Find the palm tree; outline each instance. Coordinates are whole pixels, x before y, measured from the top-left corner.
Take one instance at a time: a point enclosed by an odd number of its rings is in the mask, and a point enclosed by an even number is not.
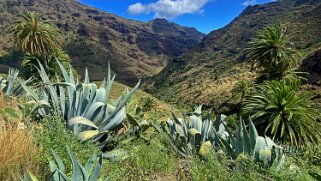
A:
[[[17,47],[23,52],[30,55],[44,55],[49,54],[55,50],[60,49],[61,45],[61,39],[59,35],[58,30],[47,21],[42,21],[40,17],[35,14],[37,13],[32,12],[28,12],[26,15],[20,14],[21,20],[15,23],[12,31],[14,40]]]
[[[267,81],[255,87],[255,88],[251,96],[246,96],[241,107],[241,114],[246,117],[250,116],[253,120],[261,132],[269,136],[274,140],[298,146],[306,145],[308,142],[316,144],[321,137],[321,133],[320,124],[315,120],[320,118],[320,113],[315,109],[310,106],[310,96],[306,94],[297,94],[292,87],[278,81]]]
[[[43,65],[46,72],[50,79],[58,79],[62,78],[62,76],[57,60],[67,69],[69,68],[69,64],[71,60],[67,53],[61,50],[57,50],[48,55],[26,55],[22,61],[22,67],[24,70],[24,74],[27,78],[32,77],[33,77],[35,82],[40,81],[41,81],[41,78],[38,72],[40,62]]]
[[[293,43],[291,43],[290,38],[286,34],[286,29],[280,25],[273,25],[275,26],[270,26],[258,32],[256,36],[249,44],[249,48],[246,49],[245,54],[246,52],[247,61],[251,62],[253,68],[260,68],[264,71],[262,73],[267,76],[268,79],[281,79],[284,75],[286,71],[295,66],[296,62],[296,56],[298,55],[297,51],[293,49]]]
[[[251,95],[250,94],[253,88],[253,83],[251,81],[247,80],[242,80],[238,82],[235,86],[232,91],[233,97],[238,98],[240,98],[240,102],[242,102],[245,96]]]

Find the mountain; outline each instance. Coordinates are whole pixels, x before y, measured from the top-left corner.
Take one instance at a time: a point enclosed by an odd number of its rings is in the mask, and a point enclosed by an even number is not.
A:
[[[145,88],[149,91],[154,93],[158,96],[175,103],[185,103],[196,104],[201,103],[207,105],[224,105],[226,102],[226,97],[231,97],[231,91],[236,82],[243,79],[254,79],[255,73],[251,72],[248,64],[244,62],[245,57],[243,52],[249,42],[255,35],[257,31],[269,25],[281,23],[287,27],[287,34],[291,37],[295,47],[302,53],[303,57],[321,46],[321,0],[281,0],[261,5],[249,6],[236,18],[228,25],[220,29],[213,31],[207,35],[199,45],[177,58],[174,58],[158,75],[154,77]]]
[[[0,70],[6,69],[4,65],[19,66],[19,56],[21,56],[14,48],[10,33],[10,25],[18,19],[17,14],[29,11],[35,11],[45,19],[49,19],[56,24],[66,39],[64,49],[69,53],[72,58],[74,67],[83,74],[85,67],[88,67],[93,80],[100,80],[105,77],[108,63],[109,61],[113,70],[121,82],[130,83],[135,82],[140,78],[146,78],[159,72],[167,63],[167,59],[173,57],[180,55],[196,44],[200,42],[204,36],[194,28],[184,27],[168,21],[164,19],[156,19],[146,23],[142,22],[125,19],[115,15],[90,7],[81,4],[75,0],[0,0],[0,59],[2,64]]]

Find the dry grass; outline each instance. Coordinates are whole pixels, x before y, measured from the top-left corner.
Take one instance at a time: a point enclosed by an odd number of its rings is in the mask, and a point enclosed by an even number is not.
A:
[[[24,126],[20,123],[15,122],[11,122],[6,124],[1,124],[0,131],[0,180],[9,181],[20,180],[25,170],[30,170],[34,172],[38,170],[37,165],[33,160],[40,151],[39,151],[37,146],[33,139],[32,134],[26,129],[24,129]]]

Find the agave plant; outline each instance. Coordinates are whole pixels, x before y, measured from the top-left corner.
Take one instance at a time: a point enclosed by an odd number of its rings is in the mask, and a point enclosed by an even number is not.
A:
[[[76,158],[72,151],[68,148],[67,147],[68,154],[72,162],[72,173],[71,178],[68,177],[65,172],[65,165],[62,161],[62,160],[56,152],[52,149],[52,152],[54,159],[49,161],[49,164],[51,172],[50,180],[57,181],[94,181],[103,180],[105,179],[99,176],[102,165],[102,155],[99,156],[98,161],[97,158],[97,153],[94,152],[91,157],[87,162],[85,166],[82,166]],[[26,172],[23,181],[38,181],[38,179],[30,172]],[[110,179],[108,178],[107,177],[106,181]]]
[[[210,118],[210,113],[208,113],[206,120],[202,120],[201,111],[201,105],[195,109],[195,110],[189,118],[189,120],[183,113],[184,119],[177,118],[173,113],[173,120],[170,119],[167,123],[169,130],[169,134],[172,140],[174,145],[182,156],[187,156],[191,155],[198,154],[202,156],[206,155],[213,147],[216,141],[215,132],[219,133],[223,138],[228,136],[223,125],[224,120],[227,116],[222,115],[216,118],[215,122],[213,123]]]
[[[19,76],[19,71],[16,69],[14,69],[10,68],[8,74],[7,78],[0,76],[0,91],[1,91],[7,96],[18,96],[22,94],[23,92],[24,91],[22,86],[21,85],[22,80],[19,79],[18,74]],[[24,81],[24,84],[28,84],[31,80],[32,79],[27,79],[29,80]]]
[[[74,77],[73,71],[70,69],[68,73],[62,64],[57,59],[57,62],[64,78],[64,82],[59,82],[55,83],[51,82],[42,64],[39,63],[39,73],[45,85],[45,91],[38,92],[23,84],[23,86],[28,93],[36,102],[42,100],[47,100],[51,105],[50,109],[46,108],[41,109],[40,111],[42,115],[46,115],[55,114],[60,112],[65,121],[82,142],[92,138],[95,141],[101,140],[102,137],[108,136],[108,132],[120,125],[126,117],[125,105],[127,101],[137,89],[141,83],[138,83],[129,93],[124,96],[121,96],[112,103],[114,104],[109,104],[109,96],[113,81],[115,76],[111,77],[110,72],[110,66],[108,66],[108,76],[106,81],[105,79],[99,88],[93,83],[89,83],[89,78],[87,70],[86,71],[84,82],[80,83]]]
[[[226,126],[226,129],[230,136],[228,139],[224,138],[216,133],[218,139],[218,143],[223,151],[227,154],[230,158],[235,159],[240,155],[244,154],[250,156],[260,163],[265,167],[276,166],[279,170],[284,163],[285,157],[283,153],[283,148],[275,144],[270,138],[266,137],[258,136],[258,133],[252,121],[250,119],[249,127],[248,131],[245,125],[242,118],[239,122],[235,136],[233,134]]]

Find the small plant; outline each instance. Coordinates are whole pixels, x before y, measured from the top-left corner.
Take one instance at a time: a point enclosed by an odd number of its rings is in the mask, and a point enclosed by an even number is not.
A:
[[[149,97],[144,97],[143,99],[142,97],[141,104],[142,109],[144,112],[148,112],[152,110],[156,111],[157,105],[157,103],[153,98]]]
[[[102,165],[102,155],[99,156],[98,161],[97,160],[97,154],[95,151],[87,162],[85,166],[82,166],[73,153],[68,147],[67,151],[70,158],[72,162],[72,172],[71,177],[68,177],[66,172],[66,167],[62,160],[56,152],[52,149],[52,152],[54,159],[49,161],[50,169],[52,173],[50,177],[50,180],[57,181],[63,181],[61,180],[70,181],[92,181],[105,180],[100,176],[100,172]],[[37,181],[38,179],[29,172],[26,172],[23,181]],[[107,177],[106,181],[109,180]]]
[[[248,80],[242,80],[238,82],[235,86],[232,91],[233,97],[241,99],[240,100],[241,103],[246,95],[247,96],[250,95],[253,88],[253,83]]]

